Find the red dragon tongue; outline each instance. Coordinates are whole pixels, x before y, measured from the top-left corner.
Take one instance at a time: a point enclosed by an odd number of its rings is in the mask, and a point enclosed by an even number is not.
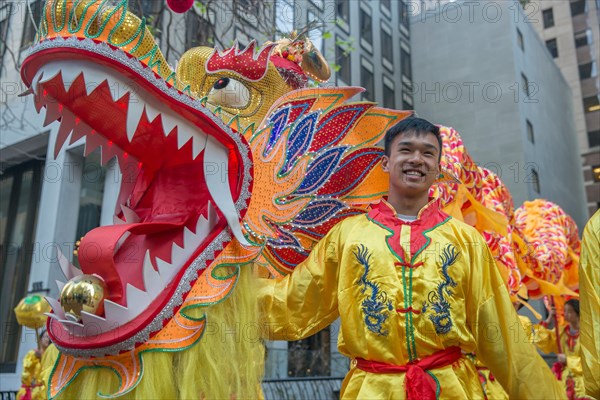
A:
[[[143,235],[154,234],[182,228],[183,223],[156,222],[138,223],[104,226],[94,229],[86,234],[82,240],[78,252],[78,257],[83,273],[98,275],[104,280],[108,288],[110,301],[122,304],[125,291],[125,286],[129,283],[139,288],[144,288],[143,283],[140,279],[140,274],[138,268],[118,268],[115,255],[127,234]]]

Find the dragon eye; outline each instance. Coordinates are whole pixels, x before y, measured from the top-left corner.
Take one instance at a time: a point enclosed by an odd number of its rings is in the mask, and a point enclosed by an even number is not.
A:
[[[226,87],[229,84],[230,80],[229,78],[225,77],[216,81],[214,85],[213,84],[213,89],[222,89]]]
[[[232,78],[223,77],[217,80],[214,84],[208,95],[208,101],[216,105],[221,106],[242,109],[248,106],[250,102],[250,92],[244,84]]]

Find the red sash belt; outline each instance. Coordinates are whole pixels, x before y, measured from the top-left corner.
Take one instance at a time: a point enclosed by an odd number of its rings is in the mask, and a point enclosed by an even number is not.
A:
[[[435,353],[413,362],[405,365],[395,365],[377,361],[366,360],[361,358],[357,358],[357,368],[367,372],[376,373],[400,373],[405,372],[405,385],[407,396],[407,400],[436,400],[436,384],[434,380],[426,371],[450,365],[461,358],[462,354],[460,347],[454,346]]]

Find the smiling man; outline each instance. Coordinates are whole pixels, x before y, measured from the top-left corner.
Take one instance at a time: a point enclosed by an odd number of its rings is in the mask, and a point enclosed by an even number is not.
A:
[[[389,399],[484,398],[476,367],[462,354],[476,352],[513,399],[556,399],[564,397],[546,364],[527,341],[494,260],[481,235],[473,228],[443,213],[437,200],[428,197],[430,188],[440,173],[441,140],[438,127],[422,119],[411,117],[401,121],[386,133],[382,167],[389,175],[389,197],[372,206],[367,214],[348,218],[335,226],[315,247],[308,258],[289,275],[279,280],[263,280],[259,295],[266,337],[275,340],[297,340],[314,334],[340,317],[341,325],[338,341],[339,351],[352,359],[351,368],[342,386],[342,398]]]

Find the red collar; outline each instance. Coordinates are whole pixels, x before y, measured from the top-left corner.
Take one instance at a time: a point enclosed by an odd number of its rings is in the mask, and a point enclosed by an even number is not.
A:
[[[435,198],[430,198],[428,203],[418,212],[417,219],[413,221],[405,221],[398,218],[396,211],[391,204],[384,199],[373,205],[369,215],[371,218],[380,222],[389,227],[393,227],[399,225],[407,225],[418,226],[426,229],[438,224],[448,218],[447,214],[440,210],[439,199]]]
[[[370,220],[379,225],[384,226],[391,234],[387,236],[386,241],[389,247],[398,259],[401,265],[410,264],[411,268],[417,266],[416,257],[429,245],[430,241],[427,233],[451,218],[439,209],[439,201],[436,199],[430,199],[429,203],[420,210],[415,221],[403,221],[397,217],[395,209],[383,198],[379,203],[373,205],[367,216]],[[400,244],[401,226],[409,225],[411,227],[410,234],[410,253],[412,257],[408,258]]]

